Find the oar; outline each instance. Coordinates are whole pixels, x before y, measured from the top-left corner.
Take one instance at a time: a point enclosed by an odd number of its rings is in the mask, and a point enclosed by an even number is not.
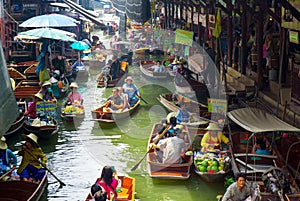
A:
[[[53,175],[55,174],[47,168],[46,165],[45,165],[42,163],[29,151],[25,149],[25,151],[27,151],[27,153],[28,153],[37,161],[52,175],[60,184],[60,186],[66,186],[66,184],[60,180],[60,179],[55,176],[57,175]]]
[[[148,103],[141,95],[138,95],[135,91],[135,95],[139,97],[145,104],[149,104]]]
[[[144,159],[148,153],[152,150],[153,146],[153,143],[155,144],[159,143],[158,142],[164,135],[168,130],[170,127],[171,126],[167,126],[159,136],[151,145],[151,147],[149,148],[145,154],[138,162],[135,166],[131,168],[131,171],[133,171],[137,169],[137,168]]]

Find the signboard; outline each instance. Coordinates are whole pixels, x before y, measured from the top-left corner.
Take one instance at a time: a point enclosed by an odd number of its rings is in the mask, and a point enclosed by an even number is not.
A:
[[[217,113],[224,114],[227,112],[227,100],[225,99],[217,99],[209,98],[208,101],[208,111],[213,113]]]
[[[43,115],[45,115],[45,113],[49,115],[55,115],[56,113],[56,103],[52,101],[46,101],[44,102],[40,101],[36,103],[36,112],[38,116]]]
[[[299,44],[299,37],[298,32],[294,31],[289,31],[289,41],[296,44]]]
[[[193,40],[193,35],[194,33],[192,32],[179,29],[176,29],[175,39],[175,43],[191,46],[192,46]]]

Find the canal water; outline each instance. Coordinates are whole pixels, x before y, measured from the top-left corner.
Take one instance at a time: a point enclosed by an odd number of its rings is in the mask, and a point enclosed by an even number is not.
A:
[[[129,73],[138,87],[142,96],[148,104],[142,102],[137,111],[128,119],[117,123],[116,127],[103,129],[99,127],[98,123],[91,120],[91,111],[101,104],[111,93],[111,89],[102,89],[96,88],[96,79],[98,74],[97,70],[89,69],[90,75],[88,81],[83,83],[78,81],[79,87],[78,91],[82,94],[84,100],[83,104],[86,112],[85,117],[81,122],[64,122],[60,121],[60,127],[59,132],[47,141],[40,141],[40,145],[46,154],[48,159],[47,166],[66,185],[60,188],[58,182],[50,174],[48,178],[49,183],[46,191],[41,200],[57,201],[70,200],[84,200],[89,191],[91,186],[100,175],[103,166],[108,165],[114,165],[119,175],[123,174],[136,178],[136,199],[143,201],[177,201],[181,200],[188,201],[215,201],[217,194],[224,194],[224,183],[218,183],[209,184],[202,181],[192,169],[190,179],[183,181],[154,179],[150,178],[147,171],[146,160],[143,161],[137,170],[133,171],[129,170],[145,155],[147,148],[147,143],[153,124],[166,117],[168,113],[162,105],[158,102],[157,98],[160,94],[174,92],[174,88],[171,78],[159,81],[155,80],[150,80],[142,75],[137,64],[129,67]],[[20,135],[18,135],[9,140],[9,145],[16,152],[20,141]],[[63,100],[59,100],[60,106]]]

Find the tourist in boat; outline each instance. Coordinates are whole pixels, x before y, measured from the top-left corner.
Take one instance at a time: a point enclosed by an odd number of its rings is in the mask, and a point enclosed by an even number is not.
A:
[[[43,96],[43,100],[47,101],[51,101],[55,99],[55,98],[52,91],[51,86],[51,82],[47,81],[45,81],[42,85],[41,93]]]
[[[152,147],[160,150],[156,152],[158,161],[167,164],[182,163],[183,161],[184,154],[186,151],[186,145],[184,139],[185,134],[184,133],[181,129],[177,128],[174,133],[175,136],[173,137],[166,138],[160,145],[152,144],[153,145]]]
[[[134,106],[138,101],[140,96],[138,89],[134,83],[133,84],[133,80],[131,76],[128,76],[125,80],[125,82],[123,86],[124,92],[125,93],[128,95],[128,99],[129,101],[130,107]]]
[[[46,173],[44,168],[42,167],[46,165],[47,160],[46,156],[42,150],[38,143],[38,137],[31,133],[28,135],[22,135],[24,136],[26,141],[24,145],[22,146],[22,150],[18,152],[18,155],[22,156],[22,160],[20,165],[18,169],[18,173],[21,179],[22,180],[32,182],[38,182],[42,180],[45,174]]]
[[[28,109],[24,114],[24,115],[30,117],[28,118],[35,119],[37,117],[36,108],[36,103],[39,101],[43,101],[43,95],[40,93],[38,93],[34,95],[34,97],[33,102],[29,105]]]
[[[264,138],[258,138],[257,137],[256,142],[253,147],[252,152],[253,153],[265,155],[271,155],[271,153],[267,148],[267,144]]]
[[[0,140],[0,166],[1,170],[0,171],[0,176],[2,172],[3,173],[4,173],[9,170],[13,168],[14,169],[16,168],[17,164],[17,158],[15,154],[9,149],[6,143],[6,139],[3,135]],[[12,167],[11,165],[12,163]]]
[[[178,111],[177,112],[176,117],[178,125],[179,124],[183,122],[184,123],[189,123],[191,118],[191,117],[190,113],[186,110],[186,104],[187,103],[183,102],[181,104],[180,102],[180,107]]]
[[[80,60],[82,59],[79,59],[75,61],[72,66],[72,71],[73,73],[77,73],[79,71],[79,67],[85,66],[84,65],[84,63]]]
[[[123,92],[123,88],[122,87],[118,87],[119,93],[118,93],[121,98],[124,102],[123,107],[122,111],[123,109],[123,111],[130,108],[129,102],[128,99],[128,95],[127,94]]]
[[[150,69],[151,69],[155,72],[165,72],[165,68],[164,67],[159,60],[158,60],[155,65],[151,66]]]
[[[221,142],[223,142],[228,145],[230,145],[230,142],[228,138],[224,135],[219,126],[215,123],[210,123],[208,127],[206,128],[207,132],[204,135],[201,141],[202,151],[203,152],[210,150],[214,150],[217,149],[221,150]]]
[[[100,185],[96,183],[97,184],[93,184],[91,188],[91,194],[93,198],[94,199],[88,200],[91,201],[106,201],[107,199],[107,195],[106,191],[104,191]]]
[[[108,99],[110,102],[110,103],[109,107],[111,111],[117,112],[121,110],[123,110],[124,106],[124,101],[119,95],[119,90],[116,86],[115,88],[113,88],[112,92],[112,96]]]
[[[80,93],[78,91],[77,93],[78,85],[76,82],[72,82],[70,85],[71,90],[72,90],[68,95],[67,104],[70,105],[82,105],[83,101],[83,99]]]
[[[226,191],[222,199],[222,201],[241,201],[245,200],[250,196],[253,194],[253,189],[247,184],[246,179],[246,175],[243,173],[237,173],[235,177],[235,179],[236,181],[229,186]]]
[[[117,199],[117,194],[116,189],[118,185],[118,178],[116,172],[116,171],[113,167],[109,166],[104,166],[106,167],[103,167],[100,179],[96,182],[107,192],[107,199],[110,200],[116,201]]]

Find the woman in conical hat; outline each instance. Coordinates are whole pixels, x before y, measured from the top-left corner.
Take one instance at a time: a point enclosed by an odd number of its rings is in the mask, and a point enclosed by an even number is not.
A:
[[[230,144],[229,140],[223,133],[218,124],[214,123],[210,123],[208,127],[206,128],[207,132],[204,135],[201,141],[202,151],[204,152],[210,150],[221,149],[221,145],[220,147],[221,142],[225,142],[224,143],[229,145]]]
[[[70,85],[70,87],[72,91],[69,93],[67,103],[69,104],[82,105],[83,99],[81,95],[77,90],[79,87],[77,83],[76,82],[72,82]]]
[[[41,167],[46,165],[47,158],[38,143],[38,138],[35,134],[31,133],[28,135],[22,135],[25,139],[26,141],[24,145],[23,144],[22,149],[23,150],[19,151],[18,155],[23,156],[22,161],[19,167],[18,172],[19,175],[22,180],[31,182],[33,181],[38,182],[42,180],[45,174],[45,169]]]
[[[17,165],[17,158],[15,154],[9,149],[8,148],[5,137],[2,137],[0,140],[0,158],[2,161],[2,173],[5,173],[6,171],[11,169],[11,168],[15,168]],[[13,166],[11,167],[11,162],[13,162]],[[1,176],[1,172],[0,174]]]

